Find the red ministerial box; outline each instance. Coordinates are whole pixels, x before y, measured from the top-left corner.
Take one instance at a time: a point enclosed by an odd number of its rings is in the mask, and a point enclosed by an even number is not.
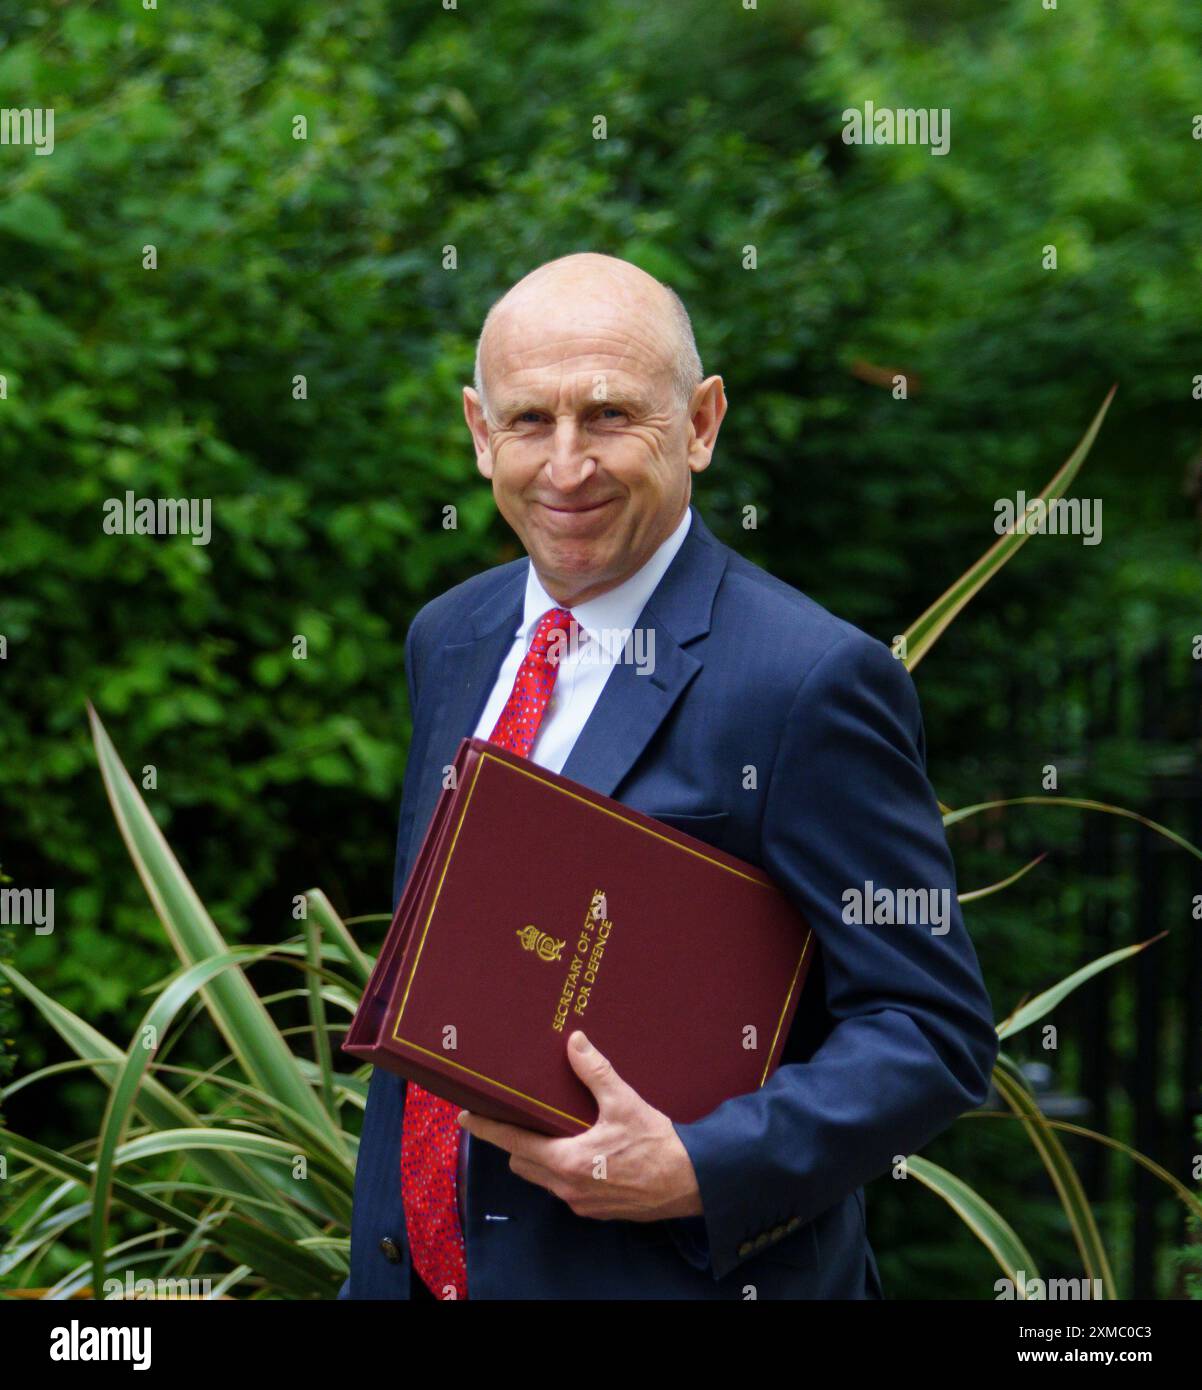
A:
[[[641,1097],[679,1123],[693,1122],[729,1097],[761,1087],[777,1065],[815,950],[810,929],[765,872],[657,820],[481,739],[463,739],[457,752],[453,785],[442,791],[343,1050],[399,1074],[476,1113],[552,1134],[576,1134],[593,1125],[597,1106],[566,1060],[567,1038],[580,1027]]]

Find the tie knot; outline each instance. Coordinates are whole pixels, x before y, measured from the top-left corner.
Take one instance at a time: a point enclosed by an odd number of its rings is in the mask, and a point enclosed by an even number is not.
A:
[[[579,630],[579,626],[569,610],[557,607],[545,612],[538,621],[529,649],[531,653],[544,658],[552,665],[556,665],[568,649],[570,643],[574,641]]]

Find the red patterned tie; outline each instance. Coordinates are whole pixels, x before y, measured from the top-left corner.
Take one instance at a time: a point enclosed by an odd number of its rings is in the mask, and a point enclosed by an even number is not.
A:
[[[456,1119],[462,1107],[435,1096],[411,1081],[407,1087],[402,1126],[401,1183],[406,1226],[414,1267],[430,1291],[441,1300],[467,1298],[465,1246],[459,1216],[457,1190],[459,1146],[462,1134]],[[553,608],[541,616],[510,693],[489,740],[524,757],[529,756],[553,689],[564,644],[573,639],[578,628],[568,609]]]

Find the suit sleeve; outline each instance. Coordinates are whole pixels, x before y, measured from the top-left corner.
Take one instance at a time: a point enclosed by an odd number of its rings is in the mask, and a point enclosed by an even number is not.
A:
[[[802,912],[818,938],[832,1028],[808,1062],[783,1065],[761,1090],[731,1099],[695,1123],[676,1126],[697,1174],[704,1215],[675,1231],[682,1254],[721,1277],[783,1235],[793,1231],[927,1143],[963,1112],[983,1102],[998,1047],[990,1003],[957,903],[954,867],[934,794],[926,775],[921,712],[911,676],[885,646],[858,632],[834,644],[808,672],[793,700],[769,779],[762,832],[763,866]],[[932,890],[947,909],[940,924],[910,909],[905,923],[853,925],[844,920],[847,890],[870,891],[913,889]]]

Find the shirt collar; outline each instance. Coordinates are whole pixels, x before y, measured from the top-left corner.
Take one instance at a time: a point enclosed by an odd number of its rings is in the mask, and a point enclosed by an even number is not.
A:
[[[640,569],[613,589],[575,606],[570,610],[589,640],[599,642],[611,660],[616,661],[620,658],[627,636],[686,538],[692,519],[691,505],[673,532],[656,550]],[[560,606],[547,593],[538,577],[533,564],[529,562],[522,623],[518,631],[528,646],[540,617],[549,609]]]

